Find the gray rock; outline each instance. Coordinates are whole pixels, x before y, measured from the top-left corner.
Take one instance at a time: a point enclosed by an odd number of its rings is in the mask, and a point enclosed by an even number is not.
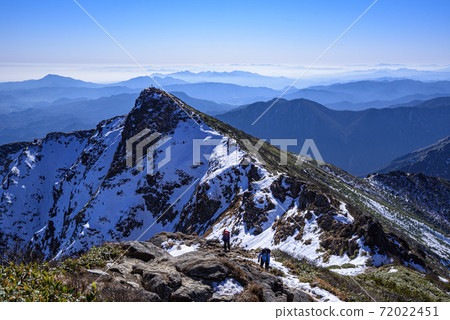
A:
[[[213,296],[213,289],[209,286],[202,283],[203,282],[189,280],[189,281],[184,282],[182,286],[175,291],[171,296],[170,301],[181,302],[189,302],[194,301],[198,302],[207,301]]]
[[[230,302],[234,301],[235,297],[233,296],[214,296],[208,301],[213,302]]]
[[[182,281],[181,274],[176,271],[175,269],[171,270],[170,268],[161,268],[168,272],[160,272],[156,271],[144,272],[142,278],[142,283],[143,287],[147,290],[158,294],[162,301],[167,301],[170,297],[171,293],[177,289],[182,285]]]
[[[193,262],[193,264],[188,266],[182,270],[185,274],[189,276],[208,280],[213,281],[222,281],[226,278],[229,271],[227,267],[224,264],[217,260],[209,260],[205,261],[197,261]]]
[[[150,292],[144,290],[140,290],[139,293],[144,300],[145,298],[145,301],[152,302],[161,302],[161,300],[158,294]]]
[[[157,247],[149,242],[127,241],[122,243],[122,248],[127,250],[127,256],[134,258],[139,259],[145,262],[158,258],[165,258],[169,259],[171,257],[166,251],[162,249]]]
[[[122,262],[120,263],[108,264],[108,267],[110,271],[120,273],[118,274],[125,275],[131,273],[133,269],[133,264],[126,262]]]
[[[175,266],[178,271],[184,270],[188,267],[196,262],[200,261],[217,259],[217,256],[213,254],[208,252],[198,251],[192,251],[194,252],[189,252],[174,258]]]
[[[101,276],[106,276],[110,275],[106,272],[98,269],[90,269],[86,270],[87,272]]]
[[[163,274],[153,273],[144,273],[142,281],[142,284],[145,290],[155,293],[160,297],[162,301],[168,301],[173,291]]]
[[[132,288],[120,287],[107,287],[101,290],[100,295],[103,299],[107,301],[126,302],[160,302],[161,300],[159,296],[155,293],[149,292],[141,289],[137,290]]]
[[[131,281],[127,281],[126,283],[135,289],[139,289],[140,288],[139,284],[138,284],[135,282]]]

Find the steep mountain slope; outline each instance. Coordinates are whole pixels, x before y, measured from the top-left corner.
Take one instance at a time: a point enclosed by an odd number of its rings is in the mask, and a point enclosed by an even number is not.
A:
[[[418,173],[422,173],[431,176],[437,176],[450,180],[450,137],[447,137],[427,147],[414,151],[394,160],[387,166],[378,171],[381,173],[385,173],[393,171],[400,171]]]
[[[317,146],[324,160],[342,168],[356,175],[363,175],[373,172],[395,158],[420,147],[428,145],[450,134],[450,104],[426,105],[420,107],[377,109],[372,109],[356,112],[331,110],[313,101],[302,99],[288,101],[280,99],[255,125],[251,125],[274,101],[256,103],[216,116],[221,120],[252,135],[265,139],[297,139],[299,146],[291,147],[290,151],[299,152],[305,139],[314,139]]]
[[[431,177],[418,173],[406,173],[398,171],[394,171],[386,174],[373,174],[367,178],[372,184],[392,194],[405,200],[409,207],[427,220],[433,223],[437,229],[441,229],[445,233],[450,234],[450,181],[437,177]]]
[[[279,248],[298,257],[306,257],[323,266],[351,263],[361,271],[369,264],[377,266],[394,260],[422,271],[431,270],[447,275],[441,265],[448,265],[450,242],[449,236],[415,213],[407,210],[402,199],[383,192],[366,181],[358,179],[333,166],[302,158],[301,164],[295,155],[289,153],[286,165],[279,165],[280,154],[277,148],[265,143],[257,153],[249,144],[256,145],[257,139],[193,109],[162,91],[153,88],[142,91],[129,115],[103,121],[93,130],[66,134],[55,133],[24,147],[4,148],[2,158],[5,168],[1,176],[2,188],[0,203],[0,243],[4,246],[16,242],[28,244],[29,248],[42,253],[49,259],[80,252],[105,241],[147,239],[161,231],[195,232],[210,238],[219,238],[224,227],[231,231],[233,244],[250,249],[265,247]],[[171,161],[150,173],[126,166],[126,143],[145,128],[171,138],[164,144],[162,139],[154,143],[163,145],[153,153],[155,162],[160,165],[170,151]],[[193,162],[194,141],[207,143],[201,149],[201,154],[211,156]],[[138,162],[146,157],[141,155]]]

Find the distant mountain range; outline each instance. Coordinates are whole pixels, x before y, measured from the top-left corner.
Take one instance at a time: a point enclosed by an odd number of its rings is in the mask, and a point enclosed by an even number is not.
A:
[[[48,75],[42,79],[0,83],[0,114],[17,111],[47,103],[52,103],[61,99],[69,99],[73,100],[82,99],[96,99],[126,93],[138,94],[141,90],[152,86],[157,87],[162,86],[169,92],[181,92],[192,98],[212,101],[213,109],[223,112],[240,105],[268,99],[278,96],[281,92],[270,88],[262,87],[241,86],[236,84],[209,82],[199,83],[188,83],[182,80],[169,77],[154,77],[154,81],[149,77],[139,77],[120,82],[107,84],[97,84],[54,75]],[[218,108],[216,104],[221,104],[223,108]]]
[[[36,138],[40,138],[51,132],[57,131],[66,132],[89,129],[101,120],[119,115],[128,114],[130,106],[135,100],[138,94],[120,94],[102,98],[69,102],[55,103],[40,107],[35,107],[3,115],[0,124],[0,145],[7,143],[19,141],[31,141]]]
[[[414,173],[422,173],[431,176],[438,176],[450,180],[450,136],[449,136],[429,146],[419,149],[393,160],[389,165],[378,171],[381,173],[385,173],[393,171],[400,171]]]
[[[170,77],[183,80],[190,83],[207,82],[216,82],[240,85],[241,86],[262,87],[266,87],[280,90],[292,84],[296,80],[285,77],[278,77],[266,76],[255,73],[243,71],[221,72],[208,71],[195,73],[188,71],[184,71],[167,74],[154,74],[154,76],[163,77]]]
[[[386,80],[384,81],[361,81],[335,84],[326,86],[317,86],[311,87],[286,94],[284,98],[289,100],[301,98],[312,100],[337,110],[360,110],[374,107],[381,108],[396,104],[405,103],[415,100],[425,100],[441,96],[450,96],[450,81],[446,81],[424,82],[412,80],[396,80],[390,81]]]
[[[56,130],[68,131],[89,128],[99,121],[117,115],[127,114],[130,104],[144,87],[158,85],[148,77],[139,77],[120,82],[108,84],[98,84],[55,75],[48,75],[42,79],[0,83],[0,143],[5,143],[42,137],[49,132]],[[438,96],[446,96],[450,91],[450,81],[443,81],[426,83],[412,80],[398,80],[392,81],[362,81],[324,86],[316,86],[294,92],[285,97],[303,96],[326,102],[327,106],[338,109],[365,109],[369,107],[398,106],[419,107],[424,100]],[[235,79],[268,79],[256,74],[238,71],[229,73],[206,72],[193,74],[189,72],[175,73],[170,76],[154,76],[155,80],[165,88],[202,112],[213,115],[244,109],[250,104],[260,101],[267,101],[279,96],[282,92],[266,87],[245,86],[229,83],[209,82],[189,83],[185,80],[198,81],[202,76],[214,81],[220,78]],[[376,170],[396,157],[433,142],[445,136],[431,136],[416,144],[412,143],[407,149],[394,150],[387,155],[384,162],[375,162],[354,173],[369,173],[365,170]],[[345,164],[345,159],[334,159],[349,171],[359,164]],[[347,139],[344,132],[342,142]],[[187,80],[175,78],[177,76],[183,77]],[[366,162],[374,162],[370,157]],[[445,98],[442,103],[447,103]]]
[[[203,83],[183,84],[168,85],[164,88],[170,92],[183,92],[194,98],[214,101],[218,103],[222,103],[231,104],[237,106],[250,103],[257,101],[266,101],[274,97],[278,96],[281,92],[265,87],[255,87],[241,86],[233,84],[207,82]]]
[[[82,99],[78,100],[64,99],[58,100],[53,103],[43,103],[34,107],[2,115],[0,123],[0,145],[13,142],[24,141],[30,141],[34,139],[43,137],[50,132],[58,131],[67,132],[78,130],[83,130],[91,128],[101,121],[119,115],[127,114],[137,97],[138,93],[125,93],[96,99]],[[200,111],[212,115],[224,112],[233,108],[233,106],[224,104],[220,104],[210,101],[192,98],[183,92],[173,93],[190,105],[195,106]]]
[[[152,86],[159,87],[159,85],[164,86],[176,84],[184,84],[189,82],[184,81],[180,79],[174,78],[168,76],[164,77],[153,76],[153,79],[148,76],[141,76],[124,81],[110,84],[108,85],[115,86],[123,86],[135,89],[140,89],[147,88]]]
[[[0,83],[0,113],[10,112],[44,103],[52,103],[60,99],[92,99],[125,93],[137,93],[144,88],[161,85],[169,92],[182,92],[193,98],[211,101],[217,103],[237,106],[260,101],[266,101],[280,96],[283,91],[273,89],[268,86],[255,85],[265,82],[255,79],[281,79],[290,85],[292,79],[262,76],[254,73],[237,71],[228,73],[208,72],[198,73],[184,72],[167,75],[154,76],[154,80],[147,76],[133,78],[125,81],[107,84],[93,83],[55,75],[48,75],[42,79]],[[364,110],[370,108],[381,108],[397,105],[423,101],[437,97],[450,96],[450,81],[423,82],[411,80],[392,80],[372,81],[361,81],[309,87],[299,90],[292,88],[283,98],[290,99],[304,98],[323,104],[332,109],[341,110]],[[232,83],[232,80],[240,84]]]
[[[44,77],[40,79],[27,80],[23,81],[6,82],[0,83],[0,91],[15,90],[26,90],[39,88],[46,87],[74,87],[95,88],[104,87],[105,85],[89,82],[84,81],[58,75],[49,74]]]
[[[297,139],[299,145],[289,150],[298,153],[305,139],[314,139],[317,146],[324,160],[340,167],[353,174],[361,176],[373,172],[391,161],[397,157],[416,149],[430,144],[450,134],[450,98],[442,98],[428,101],[413,107],[406,107],[363,110],[365,111],[341,111],[331,110],[320,104],[306,99],[287,100],[281,99],[254,125],[251,124],[271,105],[273,101],[253,103],[245,107],[216,116],[221,120],[243,131],[263,139]]]

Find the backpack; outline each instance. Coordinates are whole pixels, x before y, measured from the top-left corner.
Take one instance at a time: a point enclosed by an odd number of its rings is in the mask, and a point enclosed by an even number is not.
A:
[[[261,251],[261,257],[262,261],[267,261],[270,259],[268,259],[270,255],[271,250],[267,248],[266,248]]]
[[[229,239],[230,235],[229,231],[225,230],[224,230],[223,234],[223,238],[225,239]]]

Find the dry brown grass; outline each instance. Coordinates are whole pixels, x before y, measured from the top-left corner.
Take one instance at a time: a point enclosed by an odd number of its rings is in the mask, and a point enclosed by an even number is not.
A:
[[[234,279],[240,283],[241,285],[245,287],[249,282],[248,278],[244,271],[235,263],[228,260],[224,258],[220,258],[219,261],[225,265],[228,269],[229,270],[229,274],[228,276]]]
[[[317,277],[316,282],[318,286],[319,287],[329,292],[330,292],[336,296],[341,300],[344,301],[348,301],[348,298],[346,294],[335,287],[334,287],[326,281],[322,279],[318,278]]]
[[[262,286],[254,282],[251,282],[244,290],[243,292],[236,297],[236,301],[241,302],[261,302],[265,301],[264,293],[263,290]]]

